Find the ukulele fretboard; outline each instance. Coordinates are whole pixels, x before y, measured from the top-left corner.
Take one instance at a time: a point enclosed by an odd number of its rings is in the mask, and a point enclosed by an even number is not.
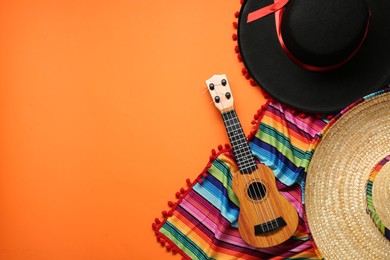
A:
[[[257,169],[257,165],[255,161],[251,152],[244,133],[239,120],[236,114],[235,110],[230,110],[222,113],[223,120],[227,131],[230,142],[231,143],[236,160],[241,173],[246,174],[250,173]]]

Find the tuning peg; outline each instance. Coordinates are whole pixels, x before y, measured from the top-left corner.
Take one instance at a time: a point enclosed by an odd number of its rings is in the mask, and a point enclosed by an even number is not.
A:
[[[213,83],[210,83],[209,86],[210,90],[214,90],[215,86]]]
[[[226,86],[227,82],[226,79],[222,79],[221,82],[222,85],[225,86]]]
[[[229,99],[231,98],[231,93],[230,92],[226,92],[225,95],[226,98]]]
[[[215,96],[214,99],[216,103],[219,103],[220,101],[220,97],[219,96]]]

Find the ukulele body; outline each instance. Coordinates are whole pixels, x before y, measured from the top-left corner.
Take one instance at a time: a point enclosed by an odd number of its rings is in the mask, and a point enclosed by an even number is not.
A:
[[[247,174],[237,171],[233,178],[232,187],[240,203],[240,211],[238,219],[238,226],[239,232],[245,242],[255,247],[263,248],[275,246],[285,241],[291,237],[297,228],[298,222],[298,216],[296,210],[288,200],[281,195],[277,189],[274,174],[270,168],[259,163],[256,170],[251,173]]]
[[[264,248],[274,246],[283,242],[292,236],[296,229],[298,224],[298,215],[293,205],[282,196],[277,189],[274,175],[271,169],[264,165],[256,163],[249,146],[245,135],[233,106],[233,98],[226,75],[215,75],[206,81],[208,89],[215,105],[221,113],[239,170],[233,178],[232,187],[240,203],[240,211],[238,219],[238,226],[239,232],[245,242],[254,247]]]

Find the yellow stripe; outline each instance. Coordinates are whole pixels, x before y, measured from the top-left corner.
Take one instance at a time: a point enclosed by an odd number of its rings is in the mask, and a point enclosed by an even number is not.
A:
[[[168,221],[183,233],[206,253],[208,257],[217,259],[228,260],[232,260],[237,259],[237,257],[216,251],[210,247],[210,244],[206,242],[206,241],[183,222],[178,218],[176,216],[172,216]],[[191,252],[189,251],[191,250],[185,250],[184,248],[180,248],[187,253]],[[193,253],[191,257],[196,257]],[[175,239],[173,238],[169,236],[171,240],[172,239]],[[164,234],[168,236],[168,234]],[[244,259],[246,258],[242,258],[240,259]],[[238,253],[240,252],[235,252]]]
[[[291,144],[301,150],[306,151],[310,145],[310,144],[301,140],[296,137],[295,137],[289,133],[288,128],[284,125],[279,122],[276,121],[272,118],[265,115],[262,120],[263,123],[267,125],[272,127],[285,136],[289,138]]]

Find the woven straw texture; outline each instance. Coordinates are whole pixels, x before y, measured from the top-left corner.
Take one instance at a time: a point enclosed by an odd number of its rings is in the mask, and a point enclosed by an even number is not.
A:
[[[327,259],[390,259],[390,242],[381,234],[366,210],[366,185],[371,171],[381,160],[390,154],[390,92],[374,97],[357,105],[348,111],[326,130],[322,139],[318,145],[310,163],[306,180],[305,199],[307,218],[312,235],[322,255]],[[389,198],[389,181],[384,185],[379,186],[385,190],[381,192],[374,192],[374,203],[381,201],[388,204]],[[381,176],[388,176],[385,171]]]
[[[376,177],[373,187],[373,203],[376,209],[376,213],[378,214],[379,218],[386,228],[390,228],[390,171],[390,163],[386,163],[383,167],[379,172]]]

